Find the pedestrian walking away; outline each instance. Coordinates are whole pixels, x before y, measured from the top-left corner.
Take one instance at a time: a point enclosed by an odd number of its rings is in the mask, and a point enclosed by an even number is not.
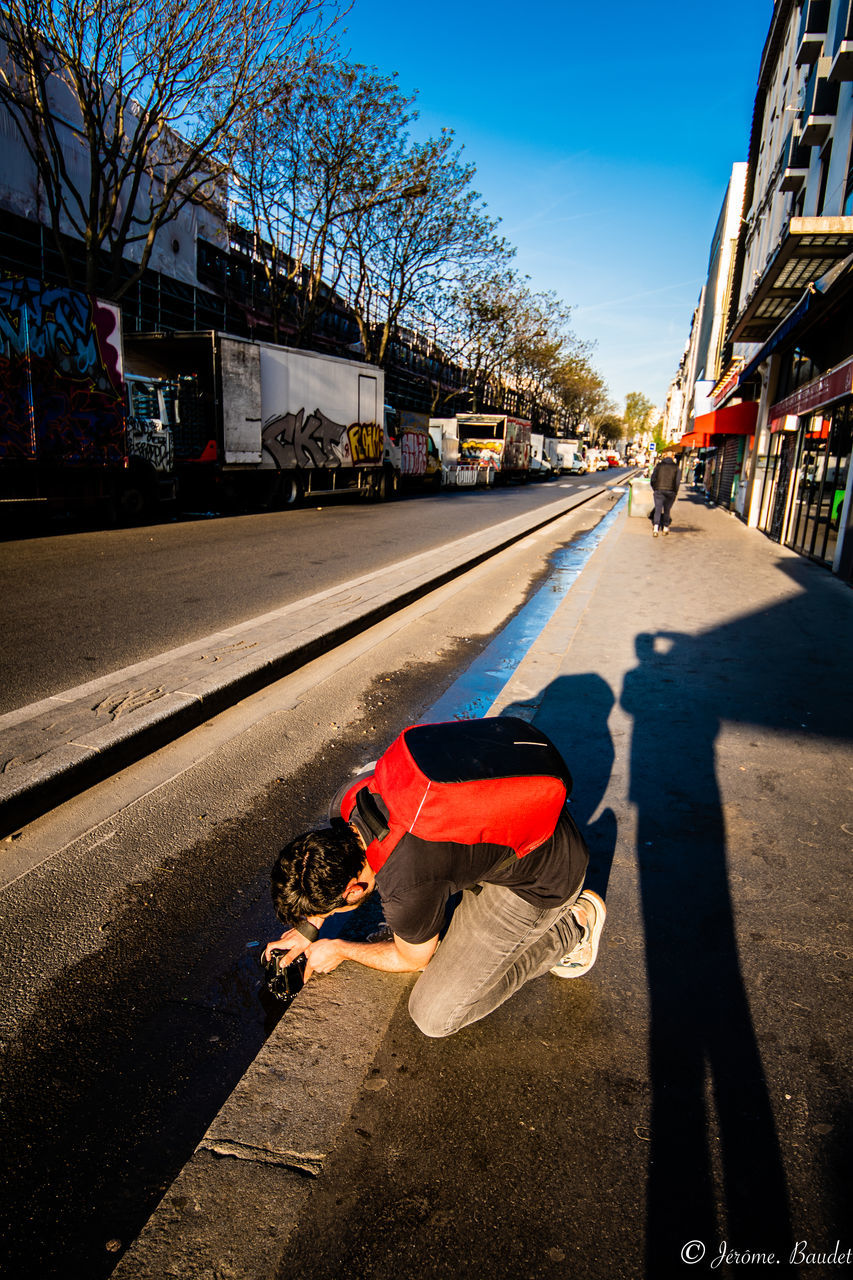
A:
[[[375,764],[340,788],[332,804],[329,826],[297,836],[283,848],[272,870],[271,885],[275,911],[288,930],[265,948],[267,960],[277,951],[280,968],[304,953],[306,981],[315,973],[328,973],[347,959],[384,972],[421,972],[410,994],[409,1009],[415,1023],[429,1037],[447,1036],[491,1013],[526,983],[549,973],[562,978],[582,977],[594,966],[607,910],[600,896],[582,888],[588,861],[587,847],[567,808],[572,776],[555,747],[538,729],[512,716],[412,727],[402,733]],[[361,942],[317,936],[328,917],[357,908],[375,890],[381,899],[389,937]]]
[[[653,492],[654,508],[652,517],[653,521],[653,536],[657,537],[659,533],[667,534],[671,525],[671,513],[679,487],[679,476],[678,465],[672,452],[664,452],[651,474],[650,483]]]

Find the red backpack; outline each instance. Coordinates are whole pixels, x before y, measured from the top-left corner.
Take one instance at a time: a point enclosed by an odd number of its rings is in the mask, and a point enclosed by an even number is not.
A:
[[[469,844],[484,843],[509,846],[520,859],[551,837],[572,787],[572,776],[556,748],[542,732],[514,716],[412,726],[404,730],[375,764],[373,773],[359,778],[343,791],[339,815],[348,822],[356,810],[363,825],[373,837],[366,850],[367,862],[376,873],[408,832],[423,840]]]

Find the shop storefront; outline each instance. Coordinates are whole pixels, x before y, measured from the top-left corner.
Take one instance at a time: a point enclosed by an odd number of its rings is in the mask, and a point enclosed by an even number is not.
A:
[[[682,438],[682,445],[701,448],[705,469],[705,489],[710,500],[723,506],[740,510],[739,486],[743,461],[754,437],[758,406],[755,402],[737,402],[695,419],[693,431]]]
[[[756,483],[760,485],[759,529],[796,551],[832,568],[839,559],[838,548],[844,533],[842,524],[851,504],[845,502],[849,478],[853,429],[853,362],[852,358],[770,408],[770,442],[767,452],[756,458]]]

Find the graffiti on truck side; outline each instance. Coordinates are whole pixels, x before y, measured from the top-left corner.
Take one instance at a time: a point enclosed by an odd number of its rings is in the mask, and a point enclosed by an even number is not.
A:
[[[174,464],[173,432],[158,419],[131,417],[128,421],[128,451],[130,455],[150,465],[153,470],[167,474],[172,471]]]
[[[384,445],[383,431],[381,426],[373,423],[358,423],[350,426],[348,430],[348,435],[352,459],[355,464],[376,464],[382,461]]]
[[[401,442],[401,471],[403,475],[415,477],[422,476],[426,473],[427,465],[427,436],[425,432],[404,429]]]
[[[70,289],[44,286],[37,280],[17,278],[0,278],[0,457],[24,460],[39,458],[65,463],[119,461],[124,454],[124,420],[118,309]]]
[[[345,466],[381,463],[383,443],[382,428],[373,424],[353,424],[349,426],[334,421],[317,409],[306,415],[304,408],[297,412],[278,415],[265,424],[262,431],[262,444],[281,469],[304,468],[336,468]]]

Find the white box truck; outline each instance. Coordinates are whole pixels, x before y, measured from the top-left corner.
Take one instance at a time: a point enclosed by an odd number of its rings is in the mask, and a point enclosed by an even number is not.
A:
[[[530,454],[529,471],[531,479],[540,480],[550,477],[553,473],[550,461],[545,451],[544,435],[531,432],[530,439]]]
[[[394,467],[385,459],[384,374],[378,367],[320,353],[252,341],[213,331],[202,333],[129,335],[125,343],[125,357],[133,374],[170,379],[175,383],[175,421],[172,425],[178,486],[183,495],[199,491],[202,498],[213,489],[292,506],[304,496],[356,490],[375,498],[388,496],[395,486]]]
[[[567,474],[575,465],[579,450],[579,445],[577,441],[573,441],[553,438],[547,438],[545,442],[546,451],[555,475]]]

